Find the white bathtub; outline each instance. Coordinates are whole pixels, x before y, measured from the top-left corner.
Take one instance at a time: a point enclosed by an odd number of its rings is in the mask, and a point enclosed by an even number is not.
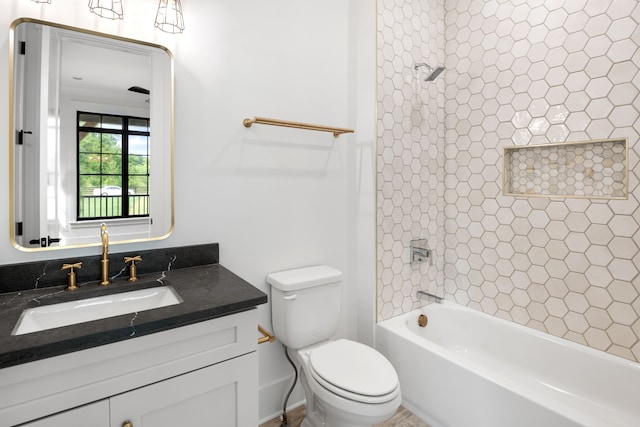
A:
[[[445,301],[382,322],[377,325],[377,348],[391,361],[398,373],[405,407],[435,427],[640,427],[640,364],[636,363]],[[425,328],[420,328],[417,321],[419,314],[427,314],[429,321]]]

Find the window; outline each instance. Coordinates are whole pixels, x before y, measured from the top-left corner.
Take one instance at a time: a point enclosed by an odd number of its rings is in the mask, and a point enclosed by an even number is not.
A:
[[[77,185],[78,191],[77,216],[79,220],[142,217],[149,216],[149,188],[150,130],[149,119],[96,113],[78,112],[77,116],[78,142],[78,151],[77,155],[78,167]]]

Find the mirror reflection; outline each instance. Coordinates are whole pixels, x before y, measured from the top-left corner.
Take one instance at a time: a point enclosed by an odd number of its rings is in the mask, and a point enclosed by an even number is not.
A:
[[[173,91],[172,58],[167,50],[159,46],[29,19],[15,21],[12,27],[12,117],[14,141],[10,143],[12,197],[10,201],[13,244],[19,248],[36,249],[98,244],[100,223],[107,222],[111,241],[115,243],[156,239],[168,236],[173,227],[172,160]]]

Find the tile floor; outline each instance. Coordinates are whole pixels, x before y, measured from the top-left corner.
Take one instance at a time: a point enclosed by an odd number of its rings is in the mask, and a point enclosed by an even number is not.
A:
[[[430,427],[428,424],[421,420],[406,409],[402,407],[400,407],[394,416],[384,423],[376,425],[376,427]],[[288,412],[288,427],[300,427],[302,421],[304,417],[305,406],[301,406]],[[278,417],[263,424],[259,427],[280,427],[281,420]]]

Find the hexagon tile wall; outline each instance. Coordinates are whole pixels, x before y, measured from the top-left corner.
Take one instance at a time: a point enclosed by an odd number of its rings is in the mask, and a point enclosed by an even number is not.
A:
[[[378,9],[378,116],[378,233],[378,268],[378,320],[389,318],[422,305],[415,297],[416,289],[427,289],[439,295],[443,293],[444,283],[445,182],[444,177],[444,80],[442,75],[432,82],[424,82],[424,69],[415,70],[415,64],[426,62],[434,66],[444,63],[444,8],[441,1],[418,1],[386,0]],[[409,241],[418,238],[426,239],[435,259],[431,267],[426,263],[415,265],[409,263]]]
[[[439,0],[401,1],[379,0],[378,53],[379,113],[378,192],[378,320],[413,309],[417,287],[445,293],[446,298],[490,314],[640,362],[640,175],[638,142],[640,131],[640,4],[635,0]],[[629,199],[532,198],[502,194],[502,152],[504,147],[607,139],[628,137]],[[437,256],[434,266],[408,264],[408,240],[426,236]],[[445,63],[446,71],[433,82],[423,82],[411,71],[411,62]]]

